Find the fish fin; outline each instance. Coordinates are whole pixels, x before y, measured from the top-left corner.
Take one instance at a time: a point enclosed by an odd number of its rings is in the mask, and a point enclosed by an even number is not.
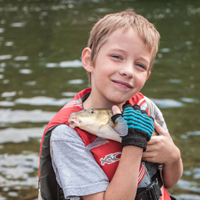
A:
[[[94,148],[98,147],[102,145],[104,145],[110,142],[106,139],[104,138],[97,137],[93,142],[86,146],[86,148],[90,150]]]
[[[128,126],[124,118],[120,116],[121,117],[118,117],[115,121],[115,122],[114,126],[111,126],[111,127],[115,132],[119,134],[119,136],[124,136],[128,134]]]

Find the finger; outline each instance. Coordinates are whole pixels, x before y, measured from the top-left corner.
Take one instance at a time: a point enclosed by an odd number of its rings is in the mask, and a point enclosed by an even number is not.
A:
[[[113,114],[111,118],[112,122],[115,123],[116,119],[117,119],[122,116],[121,112],[118,106],[114,105],[113,107],[112,105],[112,112]]]
[[[154,157],[153,156],[151,157],[142,157],[142,160],[149,162],[156,163],[156,161]]]
[[[147,153],[155,151],[155,149],[154,145],[150,145],[148,144],[145,152],[147,152]]]
[[[158,136],[159,134],[154,128],[154,131],[152,135],[153,136]]]
[[[147,151],[143,152],[142,157],[143,160],[151,159],[153,156],[154,155],[150,152],[145,152]]]
[[[144,153],[143,151],[142,158],[142,159],[146,159],[144,160],[149,159],[155,158],[157,154],[156,151],[145,151]]]
[[[121,112],[118,106],[114,105],[113,107],[112,105],[112,111],[113,115],[120,113],[121,115]]]
[[[147,115],[147,112],[145,110],[141,110],[141,114],[142,113]]]
[[[164,135],[165,134],[165,130],[159,125],[161,124],[158,124],[156,120],[154,120],[154,124],[155,130],[159,135]]]
[[[139,105],[136,104],[133,106],[134,110],[141,110]]]
[[[152,140],[148,141],[147,146],[155,145],[157,142],[157,141],[156,137],[151,137],[151,139]]]
[[[132,108],[132,105],[130,103],[126,103],[122,106],[123,110],[130,107]]]

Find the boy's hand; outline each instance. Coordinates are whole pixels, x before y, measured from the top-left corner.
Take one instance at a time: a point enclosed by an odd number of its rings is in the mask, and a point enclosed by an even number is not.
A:
[[[146,152],[143,153],[143,159],[147,161],[157,163],[161,163],[166,164],[175,162],[179,156],[179,151],[175,144],[174,143],[169,133],[165,130],[155,121],[154,123],[156,131],[158,132],[159,136],[156,136],[151,139],[152,140],[147,143],[147,147]]]
[[[154,120],[150,117],[149,117],[145,111],[141,111],[140,107],[137,105],[132,106],[131,104],[127,103],[123,105],[123,112],[122,117],[125,119],[128,126],[128,134],[124,136],[122,136],[122,147],[131,145],[141,147],[139,148],[143,148],[144,152],[146,149],[147,141],[149,141],[154,131]],[[112,120],[115,121],[121,115],[117,114],[112,117]]]
[[[147,144],[147,148],[145,152],[143,152],[142,159],[150,162],[163,164],[163,179],[165,187],[168,189],[172,187],[177,183],[181,176],[183,172],[183,167],[181,159],[181,155],[180,151],[176,145],[174,143],[171,138],[170,134],[165,130],[155,121],[155,128],[159,135],[152,138]]]

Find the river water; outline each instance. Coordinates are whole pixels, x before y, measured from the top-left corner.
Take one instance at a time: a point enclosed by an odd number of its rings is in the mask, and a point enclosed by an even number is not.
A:
[[[200,0],[173,0],[165,0],[161,1],[153,0],[79,0],[46,1],[38,0],[0,0],[0,200],[37,200],[37,179],[39,146],[44,127],[60,108],[66,103],[80,90],[88,86],[86,74],[82,67],[80,58],[82,49],[86,46],[90,29],[97,19],[108,13],[119,11],[132,7],[138,13],[142,14],[155,24],[161,35],[161,45],[152,74],[142,92],[154,101],[162,111],[174,141],[181,151],[184,165],[184,173],[178,184],[169,191],[180,200],[193,200],[200,199],[200,122],[199,117],[200,83],[199,79],[200,69],[200,39],[199,35],[200,29]]]

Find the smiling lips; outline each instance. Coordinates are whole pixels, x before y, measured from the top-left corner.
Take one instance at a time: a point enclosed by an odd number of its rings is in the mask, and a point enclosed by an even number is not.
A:
[[[126,82],[121,81],[117,80],[111,80],[119,86],[126,89],[127,88],[132,89],[133,87],[133,86]]]

